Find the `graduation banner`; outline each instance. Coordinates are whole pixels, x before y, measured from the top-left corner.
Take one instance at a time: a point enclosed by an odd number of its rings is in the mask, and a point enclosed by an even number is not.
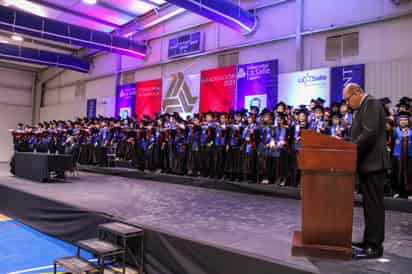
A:
[[[136,113],[138,119],[142,119],[143,115],[147,115],[153,117],[154,113],[161,111],[162,91],[162,79],[157,79],[153,80],[138,82],[136,84]]]
[[[245,108],[249,109],[251,105],[258,106],[261,110],[266,107],[272,108],[277,101],[278,85],[278,60],[267,61],[248,64],[238,65],[237,72],[237,92],[236,109],[241,109]]]
[[[135,114],[136,90],[136,83],[130,83],[132,84],[121,85],[117,87],[116,92],[116,101],[115,116],[119,116],[123,119],[130,117],[134,114]]]
[[[186,75],[182,72],[172,73],[164,82],[163,85],[162,108],[162,113],[171,113],[178,112],[182,118],[185,118],[199,112],[199,104],[200,82],[200,74],[196,74]]]
[[[365,64],[356,64],[358,65],[343,66],[339,67],[335,67],[331,69],[331,102],[340,102],[342,99],[342,91],[345,86],[350,83],[356,83],[360,85],[364,90],[365,82]]]
[[[311,99],[320,97],[325,99],[325,106],[330,104],[330,68],[322,68],[319,69],[289,73],[279,74],[279,101],[282,101],[294,106],[304,105],[308,105]]]
[[[236,75],[236,66],[228,66],[230,67],[225,67],[207,70],[201,72],[200,93],[200,106],[199,108],[201,113],[209,110],[221,112],[227,112],[231,109],[235,108]]]

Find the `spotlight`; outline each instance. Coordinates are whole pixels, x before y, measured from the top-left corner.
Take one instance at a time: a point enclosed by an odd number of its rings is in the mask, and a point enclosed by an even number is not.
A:
[[[7,44],[10,42],[8,40],[4,39],[0,39],[0,44]]]
[[[15,41],[19,42],[23,42],[24,41],[23,37],[22,37],[18,35],[14,34],[10,37]]]
[[[97,3],[97,0],[83,0],[84,3],[91,5],[93,5]]]

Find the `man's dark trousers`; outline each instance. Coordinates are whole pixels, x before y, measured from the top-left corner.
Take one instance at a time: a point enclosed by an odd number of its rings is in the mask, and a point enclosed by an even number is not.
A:
[[[384,183],[386,171],[384,170],[364,173],[359,173],[359,186],[362,196],[365,221],[364,240],[365,245],[369,247],[376,248],[381,247],[384,240],[385,218],[383,199],[384,195]]]

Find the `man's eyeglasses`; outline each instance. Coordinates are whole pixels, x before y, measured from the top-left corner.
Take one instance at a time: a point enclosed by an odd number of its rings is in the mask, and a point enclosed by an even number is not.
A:
[[[348,98],[344,99],[344,102],[347,104],[351,98],[351,97],[355,95],[355,93],[352,93]]]

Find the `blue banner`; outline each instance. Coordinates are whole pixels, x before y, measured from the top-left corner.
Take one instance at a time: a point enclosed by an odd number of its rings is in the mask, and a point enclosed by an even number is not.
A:
[[[87,102],[87,118],[92,119],[90,118],[95,118],[96,116],[97,103],[97,99],[88,99]]]
[[[251,105],[258,106],[261,111],[265,107],[272,109],[275,104],[276,104],[278,96],[278,60],[267,61],[249,64],[238,65],[237,72],[237,90],[236,109],[242,109],[244,108],[249,109]]]
[[[343,66],[339,67],[335,67],[331,69],[331,102],[340,102],[342,99],[342,92],[345,86],[350,83],[356,83],[360,85],[364,90],[365,84],[365,64],[359,64],[357,65]]]
[[[135,114],[136,98],[136,83],[130,83],[132,84],[121,85],[117,87],[116,94],[116,101],[115,116],[119,116],[123,119],[130,117],[134,114]]]

